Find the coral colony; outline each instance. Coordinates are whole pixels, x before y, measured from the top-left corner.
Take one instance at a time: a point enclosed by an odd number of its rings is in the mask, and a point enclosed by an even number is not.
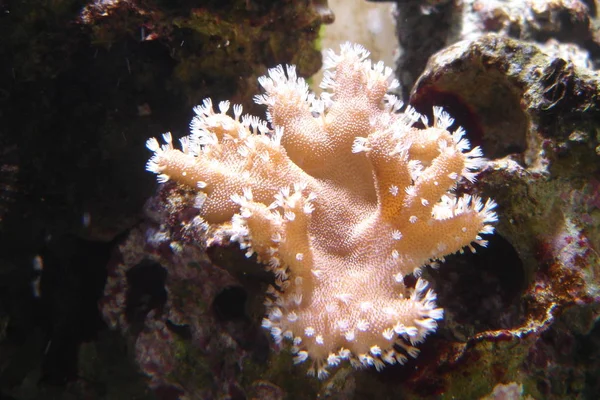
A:
[[[190,135],[181,139],[181,150],[174,149],[170,133],[164,134],[165,145],[151,138],[146,145],[155,153],[146,166],[162,182],[169,180],[197,189],[198,229],[206,229],[209,236],[238,242],[250,257],[253,253],[276,276],[276,286],[268,288],[266,300],[267,315],[262,324],[279,344],[284,338],[292,342],[295,364],[311,359],[310,373],[326,378],[329,369],[347,359],[353,366],[382,368],[387,364],[403,363],[420,352],[414,347],[435,331],[444,311],[436,306],[436,295],[420,277],[412,289],[403,284],[406,274],[419,275],[420,268],[468,247],[474,251],[472,244],[487,245],[480,235],[493,233],[495,202],[470,195],[457,196],[451,192],[462,177],[472,182],[484,163],[480,148],[471,149],[463,128],[448,131],[454,120],[440,108],[434,108],[432,123],[409,107],[400,113],[401,101],[386,92],[398,86],[391,69],[367,59],[369,53],[362,46],[346,43],[338,55],[330,50],[323,64],[327,70],[321,86],[326,92],[318,98],[310,92],[304,79],[297,77],[294,66],[277,66],[259,80],[266,93],[255,97],[256,103],[268,106],[267,122],[243,113],[240,105],[233,106],[231,115],[229,102],[221,102],[216,112],[209,98],[196,108]]]

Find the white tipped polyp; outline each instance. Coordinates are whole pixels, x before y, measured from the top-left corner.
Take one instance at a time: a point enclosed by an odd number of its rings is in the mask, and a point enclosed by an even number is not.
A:
[[[367,152],[371,150],[372,149],[365,145],[368,141],[368,139],[364,137],[356,137],[353,143],[351,151],[354,153]]]
[[[443,317],[443,309],[441,308],[435,308],[437,309],[430,310],[428,314],[430,318],[437,320],[441,320]]]
[[[172,136],[170,132],[167,132],[162,135],[162,136],[166,144],[172,144]]]
[[[262,327],[267,329],[271,329],[273,325],[271,321],[267,318],[263,318],[261,325]]]
[[[365,320],[359,320],[357,324],[357,326],[358,330],[363,331],[363,332],[369,329],[369,322]]]
[[[389,341],[393,339],[395,335],[393,329],[389,329],[389,328],[385,330],[384,330],[382,334],[385,339]]]
[[[167,182],[170,178],[168,175],[164,174],[160,174],[158,175],[157,176],[157,180],[159,183],[163,183]]]
[[[157,139],[155,138],[149,138],[146,142],[146,147],[151,151],[155,152],[159,152],[160,150],[160,145]]]
[[[221,101],[218,106],[219,110],[222,114],[226,114],[229,109],[230,105],[230,103],[227,99],[226,101]]]
[[[399,323],[397,323],[393,328],[394,332],[397,334],[403,334],[406,332],[406,328],[403,324]]]
[[[330,353],[327,359],[327,361],[328,365],[333,366],[338,366],[341,360],[339,356],[333,353]]]
[[[434,319],[428,318],[427,319],[415,320],[415,323],[424,329],[428,332],[432,332],[436,330],[437,326],[437,322]]]
[[[435,106],[433,107],[434,121],[434,126],[441,129],[446,129],[450,127],[454,123],[454,119],[445,111],[441,108],[443,107]]]
[[[355,340],[355,332],[351,330],[344,333],[344,336],[347,341],[351,342]]]
[[[375,356],[380,356],[381,354],[381,348],[379,346],[375,345],[370,348],[370,353]]]
[[[299,351],[293,360],[294,364],[299,364],[305,362],[308,358],[308,352],[303,350],[301,351]]]
[[[415,287],[415,291],[418,293],[422,293],[427,287],[428,286],[428,282],[426,280],[422,279],[418,279]]]
[[[298,320],[298,317],[296,313],[292,311],[286,317],[289,322],[294,322]]]
[[[321,380],[326,378],[329,376],[329,372],[327,370],[325,366],[320,366],[318,370],[317,375],[318,379],[322,379]]]

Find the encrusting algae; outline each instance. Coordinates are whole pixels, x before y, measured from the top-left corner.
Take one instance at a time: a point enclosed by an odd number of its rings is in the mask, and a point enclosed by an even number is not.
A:
[[[402,113],[400,100],[386,92],[399,86],[390,69],[367,59],[369,52],[357,44],[343,44],[339,55],[330,50],[324,63],[327,72],[320,87],[328,91],[317,98],[309,90],[304,79],[297,77],[294,66],[277,66],[259,80],[266,93],[255,97],[256,103],[268,106],[267,122],[242,113],[241,105],[232,106],[233,116],[229,115],[230,103],[221,102],[216,113],[209,98],[196,108],[190,135],[181,139],[181,150],[174,149],[170,133],[163,135],[166,145],[150,138],[146,146],[155,153],[146,166],[162,183],[170,179],[198,190],[198,229],[207,229],[212,235],[238,242],[250,257],[253,253],[276,277],[276,285],[267,290],[267,317],[262,321],[277,343],[284,338],[291,340],[296,364],[312,359],[309,371],[321,378],[328,376],[328,369],[347,359],[353,366],[382,368],[387,364],[401,363],[419,354],[416,346],[435,330],[444,310],[436,306],[436,295],[420,277],[412,289],[403,284],[407,274],[419,275],[420,268],[469,247],[488,244],[480,235],[493,233],[492,223],[496,221],[495,202],[470,195],[456,196],[452,191],[463,177],[472,182],[485,162],[478,147],[471,149],[462,127],[449,132],[454,119],[436,106],[432,123],[408,106]]]

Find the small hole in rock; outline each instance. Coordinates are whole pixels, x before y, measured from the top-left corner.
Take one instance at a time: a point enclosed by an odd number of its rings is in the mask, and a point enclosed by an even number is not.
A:
[[[218,319],[222,321],[227,321],[246,318],[245,308],[247,297],[246,291],[240,287],[232,286],[224,289],[216,296],[213,302],[213,308]]]
[[[475,255],[466,250],[464,255],[454,255],[447,257],[445,262],[437,269],[430,270],[429,273],[434,283],[434,289],[438,295],[438,305],[445,309],[447,318],[450,314],[455,322],[466,327],[465,335],[470,331],[479,332],[487,330],[506,329],[519,325],[523,320],[521,295],[526,286],[523,264],[516,251],[510,243],[500,235],[496,233],[485,238],[489,241],[488,247],[484,248],[477,246]]]
[[[125,315],[129,323],[136,329],[141,329],[144,323],[145,318],[148,312],[153,309],[159,309],[163,307],[167,300],[167,293],[164,287],[167,275],[167,270],[158,263],[148,260],[144,260],[129,270],[126,275],[128,283],[128,288],[126,296],[126,300]]]

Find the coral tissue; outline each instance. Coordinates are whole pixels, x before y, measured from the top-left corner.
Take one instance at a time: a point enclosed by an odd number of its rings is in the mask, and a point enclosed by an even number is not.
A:
[[[237,241],[250,257],[253,253],[276,277],[276,286],[269,288],[266,298],[267,315],[263,322],[276,341],[290,339],[297,364],[310,359],[310,371],[322,378],[328,376],[328,369],[346,360],[356,367],[402,363],[418,354],[416,346],[435,329],[444,312],[436,306],[436,296],[424,279],[418,279],[414,288],[404,285],[404,276],[418,273],[421,267],[474,244],[487,245],[479,235],[493,233],[495,202],[468,195],[456,196],[452,191],[460,179],[473,180],[484,162],[479,148],[471,149],[462,129],[449,130],[454,120],[440,108],[434,108],[432,122],[409,107],[400,113],[401,101],[386,92],[398,86],[391,69],[367,59],[369,53],[359,45],[345,44],[338,55],[331,50],[324,61],[327,71],[321,86],[326,91],[318,98],[309,91],[305,80],[297,76],[294,66],[277,66],[259,81],[265,92],[254,100],[267,106],[267,122],[242,113],[242,106],[221,102],[216,112],[209,99],[196,108],[190,135],[181,139],[181,150],[173,148],[171,134],[163,135],[166,145],[150,138],[146,146],[155,153],[146,167],[162,182],[170,179],[198,190],[197,208],[204,221],[197,225],[222,238]]]

